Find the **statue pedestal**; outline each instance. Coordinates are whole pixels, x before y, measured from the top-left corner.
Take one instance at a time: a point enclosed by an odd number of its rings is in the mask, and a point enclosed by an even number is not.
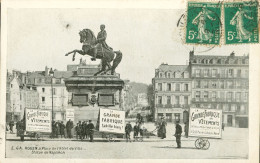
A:
[[[69,93],[69,104],[67,109],[74,109],[74,125],[79,121],[86,121],[91,120],[95,123],[97,121],[98,117],[99,108],[106,108],[111,109],[122,110],[122,103],[121,92],[124,86],[124,81],[119,78],[120,77],[109,75],[104,75],[100,76],[73,76],[65,80],[65,85]],[[68,119],[65,120],[68,121]]]

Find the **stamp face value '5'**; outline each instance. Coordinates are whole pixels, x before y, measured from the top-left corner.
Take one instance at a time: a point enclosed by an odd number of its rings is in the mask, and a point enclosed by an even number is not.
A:
[[[219,45],[220,41],[221,24],[220,20],[221,16],[221,5],[217,3],[208,3],[188,2],[187,20],[186,33],[186,43],[205,44],[214,44]]]
[[[230,3],[226,3],[224,4],[225,24],[225,40],[226,44],[248,43],[257,43],[259,42],[258,21],[258,13],[257,2],[251,2],[253,1],[249,2],[244,2]]]

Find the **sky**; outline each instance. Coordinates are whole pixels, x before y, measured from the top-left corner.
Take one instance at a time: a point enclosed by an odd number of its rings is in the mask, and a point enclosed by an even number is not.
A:
[[[23,72],[30,71],[43,71],[45,66],[60,70],[66,70],[67,64],[78,64],[81,57],[87,61],[87,64],[100,64],[100,59],[94,62],[90,60],[91,56],[83,56],[77,55],[74,63],[71,56],[65,57],[66,53],[75,49],[81,49],[82,45],[79,41],[79,31],[85,28],[91,29],[96,35],[100,30],[99,28],[100,24],[105,24],[107,33],[107,44],[115,50],[120,50],[123,54],[123,58],[116,71],[121,74],[121,79],[128,79],[132,81],[150,84],[156,68],[162,63],[167,63],[171,65],[183,65],[187,64],[190,50],[194,48],[197,55],[228,55],[233,51],[238,55],[248,54],[249,50],[249,46],[238,46],[224,45],[220,47],[215,47],[211,50],[206,52],[202,52],[206,48],[203,46],[197,46],[185,45],[182,41],[179,33],[184,31],[177,27],[177,22],[185,10],[167,9],[8,9],[7,54],[7,70],[17,69]]]

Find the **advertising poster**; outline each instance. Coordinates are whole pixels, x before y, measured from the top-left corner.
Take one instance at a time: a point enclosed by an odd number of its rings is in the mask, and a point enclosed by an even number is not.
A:
[[[51,132],[51,111],[46,110],[32,109],[26,109],[26,131],[33,132]]]
[[[66,121],[69,121],[69,119],[72,121],[74,121],[74,109],[66,109]]]
[[[204,109],[190,108],[189,128],[189,136],[199,137],[216,138],[220,138],[222,137],[221,133],[222,129],[222,110],[210,109]]]
[[[123,111],[116,110],[104,109],[100,109],[100,118],[99,122],[100,122],[99,126],[99,130],[103,132],[123,133],[125,133],[125,112]]]

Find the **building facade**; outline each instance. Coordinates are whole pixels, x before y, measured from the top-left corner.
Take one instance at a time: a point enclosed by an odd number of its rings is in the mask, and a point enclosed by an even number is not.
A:
[[[161,64],[155,71],[155,76],[152,80],[152,82],[154,93],[153,92],[154,98],[154,103],[155,103],[153,112],[154,114],[154,120],[158,121],[164,116],[168,122],[177,122],[175,121],[186,122],[188,119],[188,112],[191,102],[191,82],[189,70],[191,68],[187,65],[175,65]]]
[[[223,116],[222,118],[223,122],[226,126],[241,127],[248,127],[248,99],[249,79],[249,56],[235,56],[234,52],[227,56],[196,55],[195,55],[191,51],[189,61],[191,69],[192,89],[192,107],[203,108],[221,109],[223,112]]]

